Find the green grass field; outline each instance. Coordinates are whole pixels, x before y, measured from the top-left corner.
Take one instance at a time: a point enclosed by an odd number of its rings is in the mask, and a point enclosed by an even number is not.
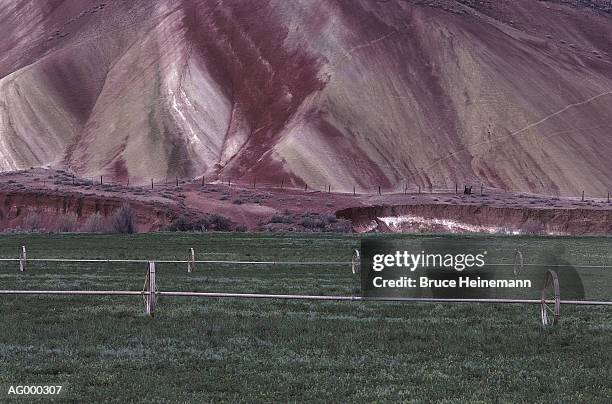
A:
[[[154,319],[144,316],[142,297],[0,296],[0,384],[63,384],[66,392],[62,399],[73,401],[242,402],[297,401],[368,402],[609,402],[612,395],[612,312],[610,308],[562,306],[561,325],[550,330],[541,329],[538,306],[409,304],[362,302],[319,302],[229,299],[223,300],[161,297]],[[195,247],[199,259],[229,259],[297,261],[350,261],[351,251],[359,245],[358,235],[198,234],[106,235],[9,235],[0,237],[0,257],[17,258],[21,244],[27,245],[29,258],[75,258],[186,259],[189,247]],[[186,265],[157,264],[158,287],[163,290],[221,291],[351,295],[359,292],[359,281],[346,266],[313,267],[295,266],[248,266],[198,265],[193,274],[187,274]],[[17,262],[0,264],[0,289],[41,289],[142,290],[146,268],[145,264],[30,263],[27,273],[19,273]],[[610,238],[561,238],[568,261],[607,266],[612,262]],[[501,261],[512,262],[512,253],[518,245],[528,258],[548,242],[542,238],[491,237]],[[597,269],[585,274],[589,297],[610,300],[610,287]],[[419,239],[415,236],[402,236],[408,241]]]

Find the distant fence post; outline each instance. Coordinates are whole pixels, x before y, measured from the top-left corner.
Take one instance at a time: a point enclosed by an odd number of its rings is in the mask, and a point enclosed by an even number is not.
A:
[[[152,317],[154,316],[155,309],[157,296],[156,295],[156,289],[155,266],[155,262],[149,262],[149,265],[146,279],[145,280],[145,286],[144,290],[145,294],[145,314]]]
[[[418,193],[421,194],[421,187],[419,184],[418,189]]]
[[[203,174],[202,178],[202,182],[201,186],[204,186],[205,184],[205,177]]]
[[[328,185],[328,193],[331,193],[331,185]]]
[[[228,187],[231,187],[231,179],[232,178],[228,179]]]
[[[584,191],[583,189],[582,194],[581,200],[584,201]]]
[[[176,178],[176,185],[178,188],[179,184],[179,180],[177,176]]]
[[[405,184],[404,191],[404,195],[408,194],[407,193],[408,184]]]
[[[610,203],[610,192],[608,192],[607,197],[607,202]]]
[[[253,181],[253,189],[256,189],[256,178],[254,178]]]
[[[72,185],[75,185],[75,176],[76,175],[72,174]]]
[[[482,197],[483,193],[483,184],[481,184],[480,194]]]
[[[19,260],[20,270],[21,272],[25,272],[27,268],[27,260],[26,247],[24,246],[22,246],[22,251],[21,251]]]
[[[152,178],[151,179],[151,188],[153,191],[154,187],[154,182]]]
[[[455,187],[455,194],[458,194],[458,185],[456,182]]]
[[[190,253],[188,265],[188,273],[192,273],[195,268],[195,255],[194,248],[190,248]]]
[[[304,192],[307,192],[308,186],[309,185],[305,184]]]
[[[381,195],[381,187],[379,184],[378,191],[379,195]]]
[[[281,179],[281,192],[283,190],[284,184],[284,179]]]
[[[103,176],[100,176],[100,185],[103,185]]]
[[[353,186],[353,196],[357,195],[356,194],[356,188],[357,187]]]

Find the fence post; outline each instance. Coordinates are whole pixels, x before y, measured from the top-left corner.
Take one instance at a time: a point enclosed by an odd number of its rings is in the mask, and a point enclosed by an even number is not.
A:
[[[231,187],[231,179],[232,178],[228,179],[228,187]]]
[[[155,262],[149,262],[149,265],[146,279],[145,280],[145,314],[152,317],[154,316],[155,309],[157,297],[156,294]]]
[[[483,193],[483,184],[481,184],[480,194],[482,197]]]
[[[103,176],[100,176],[100,185],[103,185]]]
[[[281,192],[283,190],[284,184],[284,179],[281,179]]]
[[[179,181],[177,176],[176,178],[176,185],[178,188],[179,185]]]
[[[151,179],[151,188],[153,191],[154,187],[154,182],[152,178]]]
[[[305,184],[304,192],[307,192],[308,186],[309,185]]]
[[[357,195],[356,194],[356,190],[354,185],[353,187],[353,196]]]
[[[20,270],[21,272],[25,272],[27,268],[27,260],[26,247],[24,246],[22,246],[22,251],[21,251],[19,260],[20,266]]]
[[[404,191],[404,195],[408,194],[407,193],[407,189],[408,185],[406,184],[405,183]]]
[[[379,195],[381,195],[381,187],[379,184],[378,191]]]
[[[130,182],[129,176],[128,175],[127,180],[127,185],[129,188]]]
[[[195,255],[194,248],[190,248],[190,253],[188,265],[187,271],[188,269],[188,273],[192,273],[195,268]]]
[[[256,189],[256,178],[254,178],[253,183],[253,189]]]
[[[608,192],[607,198],[607,202],[610,203],[610,192]]]
[[[202,182],[201,186],[204,186],[205,184],[205,177],[203,174],[202,178]]]
[[[582,196],[581,200],[584,201],[584,189],[582,192]]]
[[[75,185],[75,176],[76,175],[72,174],[72,185]]]
[[[421,187],[419,184],[418,189],[418,193],[421,194]]]
[[[458,185],[456,182],[455,190],[455,194],[458,194]]]
[[[328,185],[328,193],[331,193],[331,185]]]

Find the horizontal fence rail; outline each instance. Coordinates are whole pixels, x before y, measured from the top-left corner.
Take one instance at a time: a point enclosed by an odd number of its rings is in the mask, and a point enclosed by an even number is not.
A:
[[[612,306],[612,301],[580,300],[560,300],[558,276],[553,269],[548,269],[547,276],[551,283],[547,282],[541,291],[541,299],[462,298],[410,297],[373,297],[338,295],[314,295],[259,293],[246,293],[179,291],[161,291],[157,289],[155,263],[187,264],[187,272],[191,274],[197,264],[244,265],[258,265],[279,266],[283,265],[302,266],[350,266],[354,275],[358,274],[361,261],[359,250],[354,250],[352,261],[259,261],[237,260],[196,260],[194,248],[189,249],[189,259],[182,260],[109,259],[27,258],[26,246],[22,246],[19,258],[0,258],[0,262],[19,262],[19,271],[26,272],[29,262],[102,263],[129,263],[148,264],[144,287],[142,291],[118,290],[0,290],[0,295],[28,295],[87,296],[140,296],[144,298],[146,315],[153,317],[158,297],[188,297],[218,299],[257,299],[321,301],[374,302],[462,304],[470,303],[479,304],[525,304],[541,306],[542,324],[546,327],[556,324],[559,317],[559,306],[564,305],[597,306]],[[567,264],[525,263],[521,252],[516,250],[514,263],[486,264],[493,267],[513,267],[516,276],[523,267],[544,267],[558,268],[563,267],[586,268],[612,268],[612,265]]]
[[[266,299],[301,300],[363,301],[392,302],[418,302],[441,303],[478,303],[519,304],[541,304],[542,300],[526,299],[470,299],[448,298],[424,298],[380,297],[344,296],[316,295],[269,294],[247,293],[196,292],[172,292],[158,292],[159,296],[189,297],[222,298]],[[560,304],[597,305],[612,305],[612,302],[561,300]]]
[[[258,265],[293,265],[297,266],[304,265],[304,266],[311,265],[321,266],[328,265],[351,265],[352,261],[252,261],[230,260],[155,260],[154,263],[170,263],[183,264],[188,263],[215,264]],[[53,258],[27,258],[27,262],[60,262],[107,263],[147,263],[152,260],[140,259],[75,259]],[[528,267],[562,267],[585,268],[605,268],[612,269],[612,265],[597,265],[567,264],[525,263],[521,266]],[[489,263],[485,266],[494,267],[515,267],[514,263]],[[0,262],[17,262],[23,260],[19,258],[0,258]]]
[[[87,296],[143,296],[153,294],[158,296],[181,297],[222,298],[251,299],[295,300],[328,301],[361,301],[384,302],[415,302],[438,303],[472,303],[495,304],[542,304],[542,299],[505,299],[447,298],[371,297],[340,295],[311,295],[289,294],[242,293],[206,292],[160,291],[151,293],[147,291],[102,291],[80,290],[0,290],[0,295],[64,295]],[[560,300],[559,304],[580,305],[612,305],[612,301],[572,300]],[[544,300],[549,303],[553,300]]]
[[[0,290],[0,295],[59,295],[92,296],[124,296],[145,295],[149,292],[139,291],[109,291],[77,290]]]
[[[209,264],[213,263],[222,264],[242,264],[246,265],[250,264],[267,265],[350,265],[351,261],[313,261],[309,262],[299,261],[243,261],[221,260],[155,260],[156,263],[175,263],[179,264],[190,263],[198,263]],[[132,260],[124,259],[73,259],[51,258],[27,258],[27,262],[69,262],[112,263],[147,263],[152,261],[150,260],[136,259]],[[0,262],[15,262],[23,260],[18,258],[0,258]]]

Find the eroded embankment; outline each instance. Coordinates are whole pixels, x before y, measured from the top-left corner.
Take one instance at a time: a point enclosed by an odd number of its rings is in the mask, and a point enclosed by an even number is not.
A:
[[[98,213],[102,222],[108,222],[114,213],[129,202],[120,198],[92,196],[79,194],[52,194],[41,192],[31,191],[27,192],[0,192],[0,229],[37,229],[54,230],[70,224],[76,230],[83,229],[87,224],[89,218]],[[130,200],[128,205],[135,211],[136,221],[136,227],[138,231],[155,231],[164,228],[176,217],[176,213],[166,205]]]
[[[421,204],[417,205],[354,207],[338,211],[335,215],[352,221],[354,232],[445,232],[460,233],[469,232],[518,234],[522,233],[565,234],[579,235],[592,234],[612,234],[612,210],[571,208],[563,209],[535,208],[522,207],[518,208],[475,205]]]

